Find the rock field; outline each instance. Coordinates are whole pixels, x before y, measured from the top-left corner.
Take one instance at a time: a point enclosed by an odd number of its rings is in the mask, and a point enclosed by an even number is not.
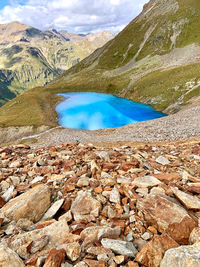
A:
[[[76,143],[59,145],[42,148],[31,148],[27,145],[18,145],[0,148],[0,234],[1,238],[0,249],[0,266],[5,267],[41,266],[48,267],[108,267],[124,266],[131,267],[147,266],[152,267],[196,267],[200,266],[200,141],[159,145],[144,144],[136,146],[98,147],[91,144]]]

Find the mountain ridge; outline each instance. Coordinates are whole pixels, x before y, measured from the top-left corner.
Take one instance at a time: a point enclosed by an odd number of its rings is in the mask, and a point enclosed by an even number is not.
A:
[[[56,30],[50,30],[42,31],[30,26],[17,22],[12,22],[7,24],[0,24],[0,69],[4,76],[8,80],[1,80],[1,84],[5,89],[0,91],[0,105],[3,104],[8,100],[23,92],[36,86],[40,86],[45,85],[59,75],[95,50],[113,37],[113,33],[105,32],[94,34],[96,38],[90,40],[84,36],[73,34],[74,38],[79,36],[79,40],[66,39],[66,37]]]

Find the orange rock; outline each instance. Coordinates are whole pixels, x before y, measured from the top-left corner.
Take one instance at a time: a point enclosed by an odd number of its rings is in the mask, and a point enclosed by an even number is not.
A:
[[[44,267],[60,267],[64,262],[65,264],[65,255],[66,253],[64,249],[56,250],[57,249],[52,249],[49,253],[44,265]]]
[[[63,190],[64,195],[65,194],[71,192],[75,190],[75,185],[71,184],[66,184]]]
[[[173,181],[179,181],[181,178],[179,174],[177,173],[160,173],[158,174],[154,174],[153,176],[155,177],[166,184],[168,184]]]
[[[0,198],[0,208],[2,208],[6,203],[6,202],[1,196]]]
[[[191,231],[197,226],[197,222],[190,216],[184,208],[164,196],[160,195],[149,195],[143,199],[139,199],[137,202],[137,209],[143,212],[145,219],[149,225],[153,226],[157,228],[159,232],[163,233],[167,233],[177,242],[181,244],[187,244],[189,237]]]
[[[154,236],[152,240],[147,243],[136,256],[135,261],[136,261],[142,265],[152,267],[159,267],[160,265],[160,263],[164,255],[165,251],[166,251],[171,248],[174,248],[179,246],[180,245],[168,235],[166,234],[162,234],[161,236],[157,235]]]
[[[70,198],[66,198],[62,206],[62,209],[66,211],[66,212],[70,210],[72,200]]]
[[[37,229],[41,229],[46,227],[47,226],[52,225],[50,224],[54,223],[54,221],[45,221],[40,223],[36,226],[35,231]]]
[[[101,186],[100,186],[94,189],[95,194],[96,193],[102,193],[102,191],[103,191]]]
[[[139,267],[139,264],[135,262],[131,261],[128,262],[128,267]]]
[[[157,229],[155,227],[151,226],[149,226],[148,229],[151,233],[156,234],[157,234]]]

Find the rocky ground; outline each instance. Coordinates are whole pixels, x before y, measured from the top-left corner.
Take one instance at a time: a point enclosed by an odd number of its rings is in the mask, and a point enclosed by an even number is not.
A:
[[[0,265],[4,267],[41,266],[50,267],[84,267],[125,266],[129,267],[148,266],[173,267],[177,266],[188,267],[200,267],[200,140],[192,142],[178,143],[170,143],[166,145],[159,145],[143,144],[137,146],[97,147],[91,144],[76,143],[35,149],[25,145],[18,145],[0,149],[0,208],[0,233],[1,237],[0,252]]]
[[[75,142],[78,140],[85,143],[92,142],[94,143],[99,142],[112,142],[127,141],[134,142],[132,141],[141,142],[151,142],[174,140],[185,140],[189,138],[198,138],[200,135],[200,101],[193,106],[172,115],[158,119],[136,123],[130,124],[123,127],[93,131],[77,130],[59,127],[56,128],[38,135],[39,136],[34,137],[34,141],[38,141],[34,145],[35,147],[39,147],[52,145],[56,145],[62,143],[66,143]],[[3,134],[2,138],[7,136],[9,134]],[[31,143],[32,139],[31,137],[30,141]]]

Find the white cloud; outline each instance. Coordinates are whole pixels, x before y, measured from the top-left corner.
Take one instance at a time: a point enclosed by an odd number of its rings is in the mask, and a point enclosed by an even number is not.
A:
[[[9,5],[0,11],[0,23],[6,23],[15,20],[35,27],[41,29],[55,28],[59,30],[64,29],[70,32],[77,32],[81,33],[94,32],[105,30],[119,31],[133,19],[141,11],[142,7],[149,0],[23,0],[12,0]]]

